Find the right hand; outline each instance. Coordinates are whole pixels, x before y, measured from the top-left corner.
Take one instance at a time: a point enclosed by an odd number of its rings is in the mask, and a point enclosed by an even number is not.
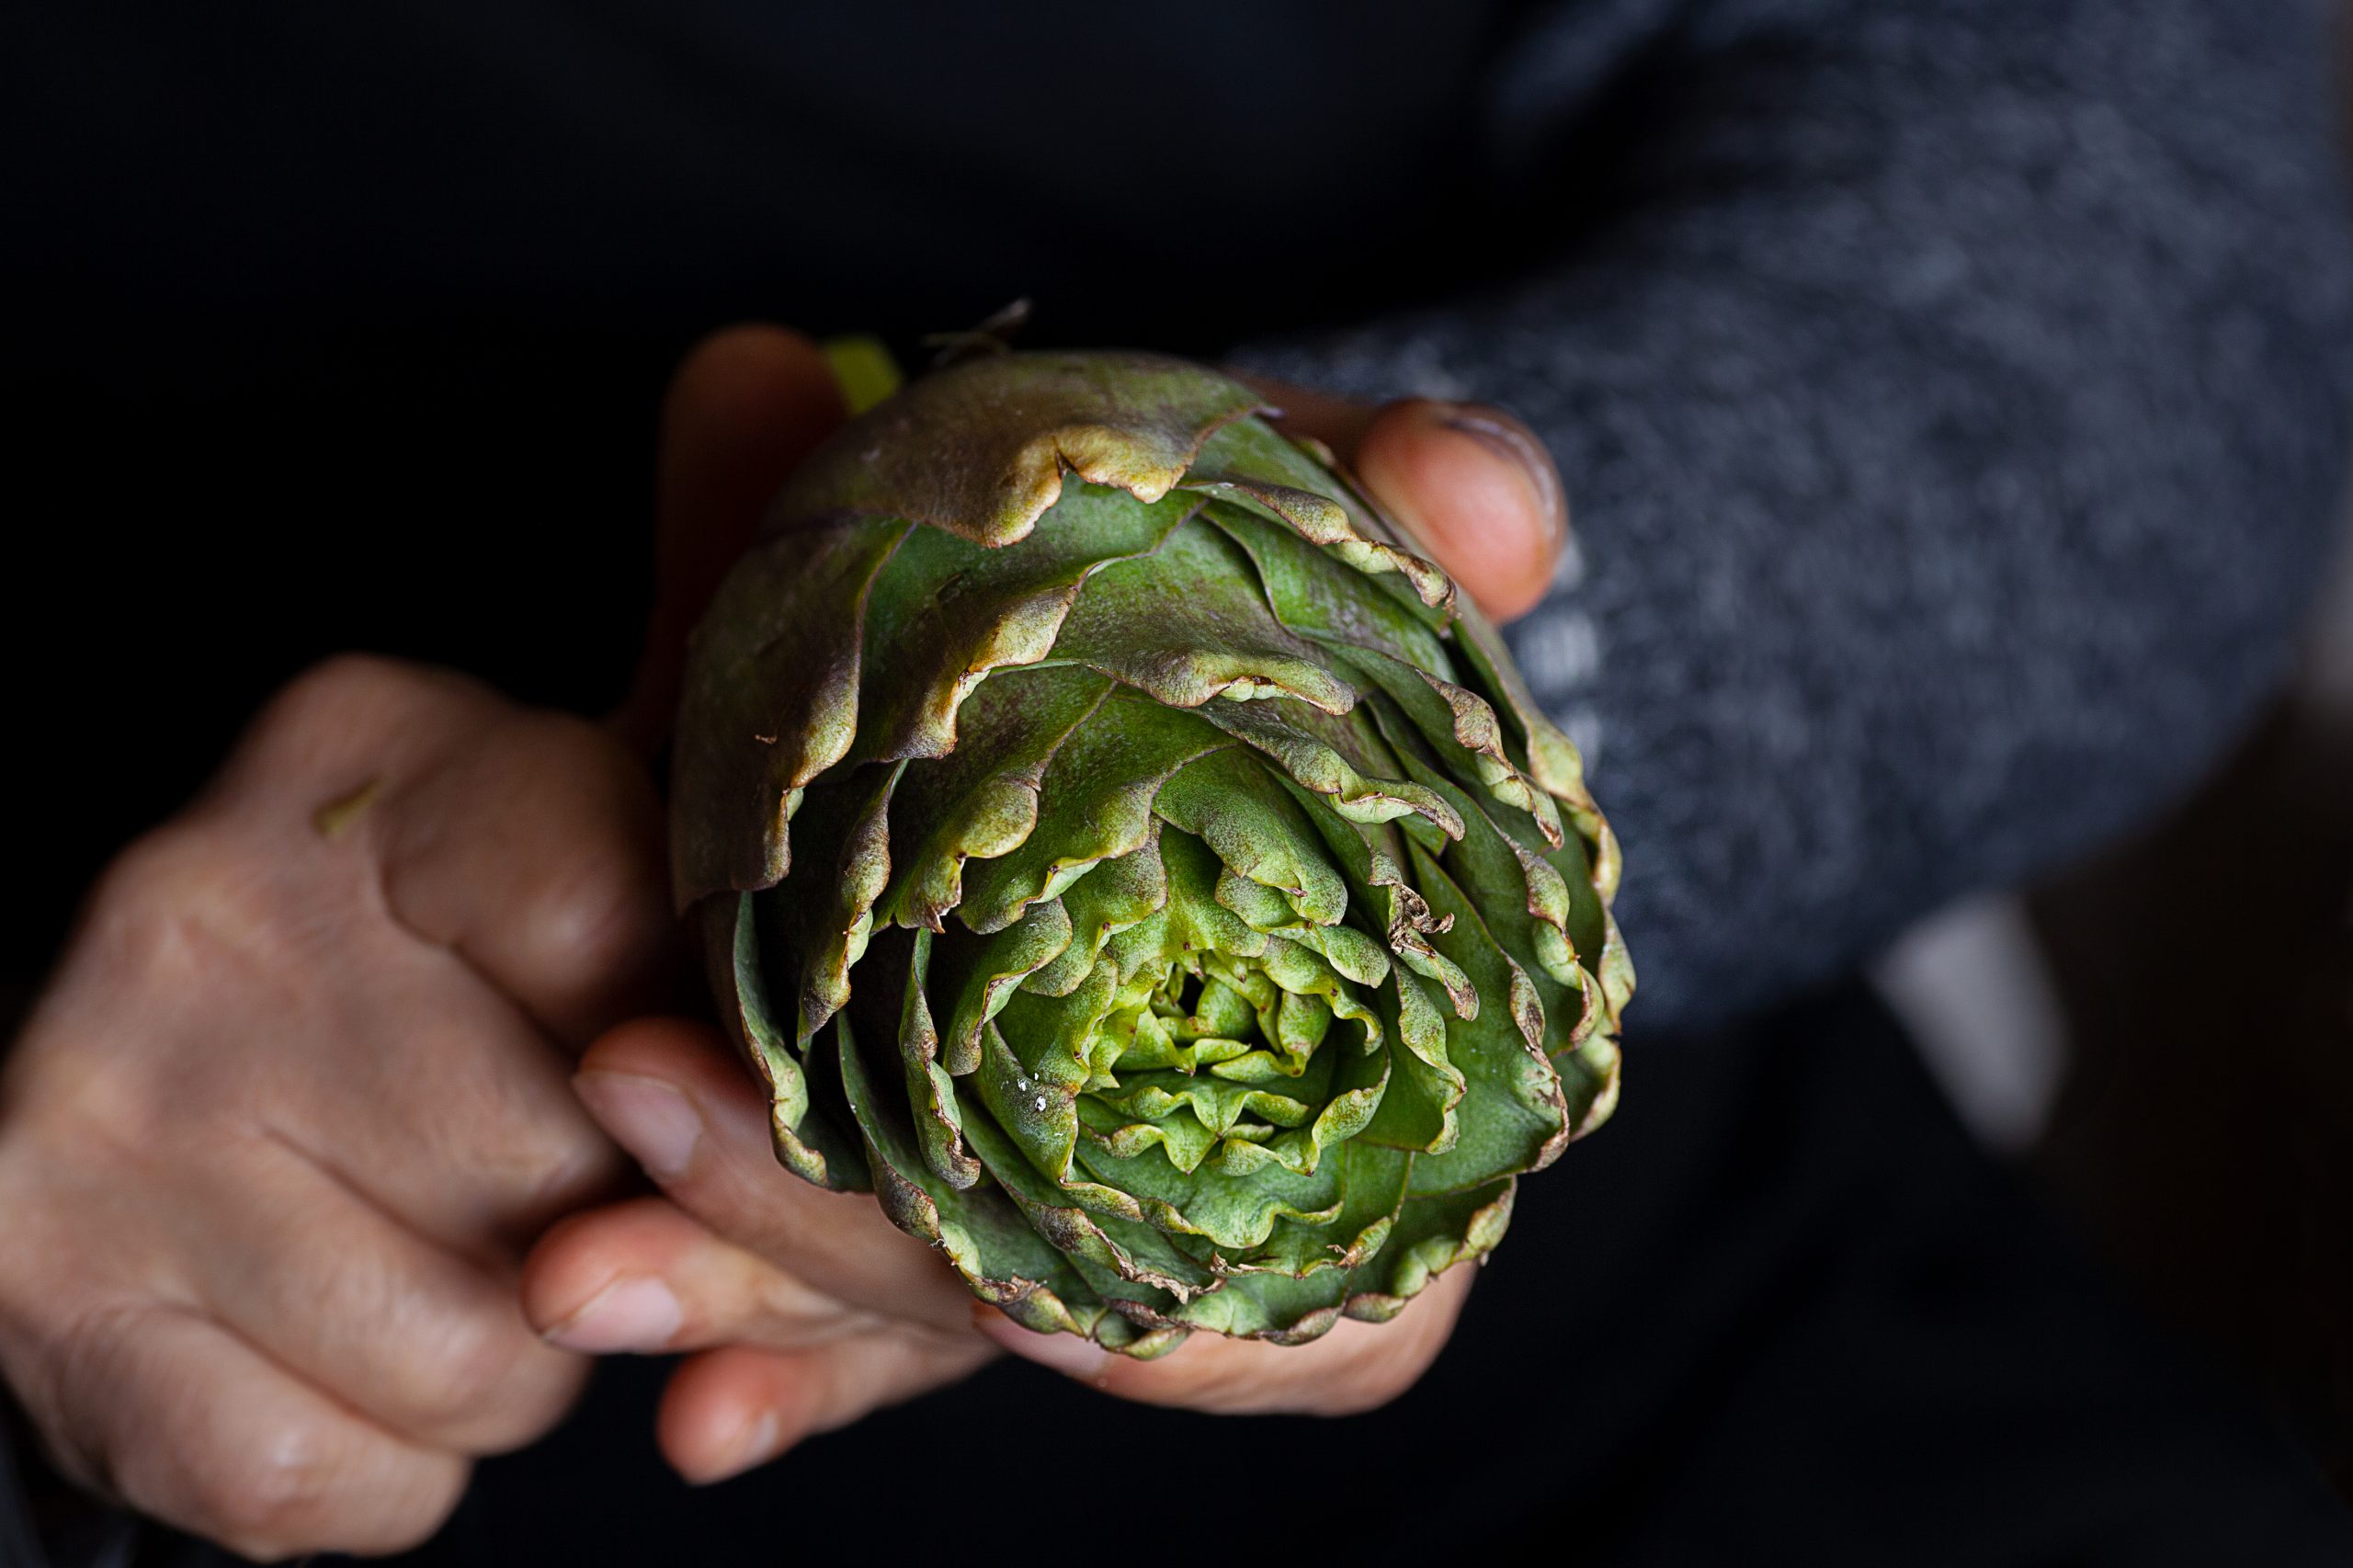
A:
[[[0,1371],[70,1479],[250,1555],[399,1548],[428,1535],[455,1503],[472,1457],[528,1442],[569,1406],[583,1368],[533,1335],[514,1303],[516,1256],[548,1221],[610,1186],[617,1159],[573,1096],[560,1049],[647,999],[670,940],[654,798],[640,762],[585,722],[518,709],[471,681],[386,662],[346,657],[301,678],[264,712],[203,799],[121,854],[99,883],[63,962],[0,1075]]]
[[[608,1193],[625,1165],[572,1093],[569,1056],[608,1025],[661,1001],[676,936],[646,753],[658,743],[687,623],[785,471],[841,416],[824,361],[806,341],[775,333],[716,337],[687,361],[665,404],[660,477],[662,591],[636,693],[610,727],[519,707],[464,678],[379,660],[338,658],[299,680],[267,708],[197,804],[127,849],[102,878],[59,971],[0,1069],[0,1373],[70,1479],[251,1556],[400,1550],[432,1533],[461,1492],[473,1457],[527,1443],[570,1405],[585,1364],[532,1332],[516,1300],[519,1255],[554,1218]]]

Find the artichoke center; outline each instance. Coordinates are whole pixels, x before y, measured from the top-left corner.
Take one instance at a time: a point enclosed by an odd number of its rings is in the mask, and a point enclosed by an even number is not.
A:
[[[1116,1072],[1169,1068],[1188,1074],[1204,1070],[1223,1078],[1245,1081],[1300,1077],[1334,1021],[1333,1010],[1315,995],[1286,991],[1253,960],[1212,952],[1187,953],[1141,997],[1116,1009],[1106,1030],[1120,1045],[1105,1071],[1088,1084],[1088,1089],[1117,1087]]]

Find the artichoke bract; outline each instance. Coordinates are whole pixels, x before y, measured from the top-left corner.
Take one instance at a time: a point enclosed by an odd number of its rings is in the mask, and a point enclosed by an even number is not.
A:
[[[977,1294],[1033,1330],[1074,1332],[1135,1356],[1165,1351],[1194,1329],[1299,1344],[1347,1317],[1385,1320],[1443,1269],[1486,1254],[1506,1231],[1517,1183],[1608,1115],[1619,1085],[1618,1021],[1634,979],[1608,912],[1620,858],[1571,745],[1536,707],[1493,627],[1334,470],[1329,452],[1286,438],[1253,391],[1203,367],[1140,353],[997,353],[933,371],[851,422],[798,472],[696,631],[676,736],[673,800],[676,891],[702,925],[720,1006],[772,1099],[774,1143],[786,1167],[825,1187],[872,1189],[895,1224],[938,1246]]]

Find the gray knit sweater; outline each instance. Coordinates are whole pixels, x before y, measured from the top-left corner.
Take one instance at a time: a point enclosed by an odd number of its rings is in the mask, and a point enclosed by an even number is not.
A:
[[[1528,164],[1573,144],[1577,115],[1618,75],[1639,67],[1642,101],[1607,225],[1576,233],[1551,265],[1478,300],[1246,356],[1272,373],[1372,396],[1405,391],[1507,403],[1543,436],[1566,476],[1578,546],[1552,598],[1513,634],[1535,689],[1588,749],[1594,786],[1627,848],[1621,918],[1642,977],[1637,1028],[1712,1019],[1829,977],[1944,898],[2029,876],[2147,818],[2214,760],[2279,676],[2331,534],[2344,459],[2353,310],[2325,31],[2314,6],[1977,0],[1583,0],[1559,5],[1504,68],[1488,131],[1498,165]]]

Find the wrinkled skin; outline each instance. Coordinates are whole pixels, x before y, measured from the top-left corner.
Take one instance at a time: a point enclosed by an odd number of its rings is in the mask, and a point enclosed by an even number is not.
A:
[[[307,675],[269,705],[202,800],[123,852],[95,892],[69,955],[14,1049],[0,1094],[0,1368],[69,1476],[256,1556],[330,1545],[384,1551],[419,1539],[455,1503],[472,1457],[530,1441],[569,1406],[581,1361],[540,1343],[513,1305],[519,1253],[547,1222],[609,1187],[621,1167],[569,1090],[566,1049],[656,996],[667,918],[651,867],[660,822],[641,763],[581,720],[526,711],[460,678],[385,662],[346,658]]]
[[[791,466],[841,415],[823,359],[793,334],[751,327],[716,335],[687,362],[665,408],[660,602],[636,693],[608,726],[524,710],[466,680],[377,660],[335,661],[274,701],[203,798],[126,851],[93,892],[74,941],[0,1074],[0,1374],[64,1470],[89,1487],[256,1557],[400,1548],[432,1533],[461,1491],[472,1457],[530,1441],[569,1407],[585,1351],[691,1349],[663,1405],[664,1450],[688,1477],[710,1480],[775,1456],[804,1435],[958,1375],[1006,1345],[1129,1397],[1213,1410],[1363,1408],[1409,1385],[1443,1342],[1471,1279],[1455,1270],[1386,1328],[1347,1324],[1300,1350],[1207,1340],[1145,1365],[1033,1335],[984,1310],[861,1196],[824,1194],[779,1171],[765,1139],[765,1109],[737,1062],[699,1026],[626,1019],[664,992],[676,947],[646,757],[661,742],[684,631]],[[1381,412],[1323,406],[1313,422],[1472,594],[1504,615],[1540,595],[1560,535],[1555,484],[1412,403]],[[664,1194],[596,1208],[620,1163],[607,1131],[644,1161]]]

